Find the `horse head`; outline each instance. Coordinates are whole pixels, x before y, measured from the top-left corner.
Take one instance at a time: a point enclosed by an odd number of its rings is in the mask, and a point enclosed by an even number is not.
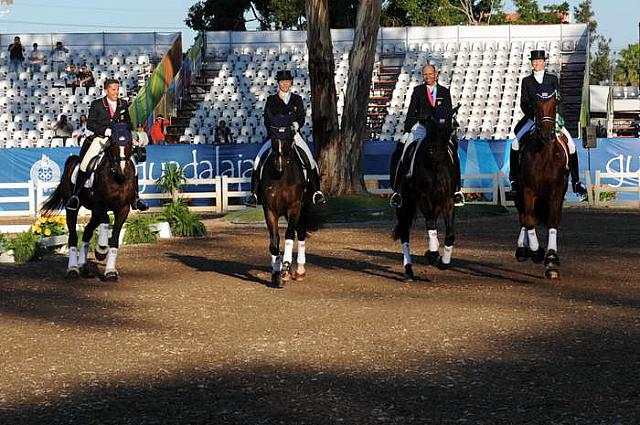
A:
[[[113,171],[118,181],[123,182],[125,178],[125,171],[127,162],[129,162],[133,152],[133,138],[129,127],[123,123],[117,123],[114,127],[110,138],[111,142],[108,148],[109,150],[110,157],[113,163],[112,171]]]
[[[272,151],[271,155],[273,160],[276,171],[281,175],[290,161],[290,155],[293,149],[293,130],[291,120],[289,117],[283,117],[283,120],[276,120],[275,125],[271,125],[270,132]]]
[[[535,112],[536,116],[535,122],[536,130],[545,144],[555,140],[556,117],[557,103],[557,91],[551,87],[544,85],[542,85],[536,94],[535,103]]]

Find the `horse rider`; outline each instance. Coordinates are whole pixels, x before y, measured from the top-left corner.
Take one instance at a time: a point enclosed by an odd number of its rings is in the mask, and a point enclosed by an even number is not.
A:
[[[559,96],[559,81],[556,75],[545,72],[546,54],[544,50],[531,50],[530,59],[532,66],[532,73],[522,80],[520,106],[524,116],[516,125],[514,129],[515,137],[512,142],[510,154],[510,170],[509,175],[512,191],[517,192],[521,189],[517,179],[520,170],[519,145],[523,137],[534,127],[535,113],[535,100],[537,89],[543,85],[552,87]],[[566,137],[569,151],[568,164],[571,176],[573,192],[584,196],[588,191],[579,178],[579,170],[578,159],[575,144],[571,135],[565,128],[561,117],[556,117],[557,123],[561,133]]]
[[[309,176],[309,183],[313,193],[311,201],[315,204],[323,204],[327,202],[325,196],[320,190],[320,181],[317,164],[308,146],[299,133],[299,129],[304,125],[306,113],[302,97],[290,91],[293,79],[291,72],[287,70],[279,70],[276,75],[279,88],[278,93],[268,97],[264,112],[264,123],[271,138],[275,136],[272,126],[278,124],[284,118],[293,123],[294,137],[294,145],[300,155]],[[269,139],[260,149],[254,161],[251,183],[251,195],[246,199],[245,206],[256,207],[259,202],[258,198],[259,186],[262,164],[266,161],[271,145],[271,140]]]
[[[92,102],[89,110],[87,122],[87,129],[93,132],[93,136],[87,137],[80,153],[80,164],[73,190],[73,194],[66,204],[66,208],[70,210],[76,210],[81,206],[78,196],[91,172],[88,168],[92,161],[106,148],[110,137],[115,137],[115,132],[120,132],[122,127],[131,131],[131,123],[128,111],[128,103],[123,99],[119,98],[120,81],[113,79],[107,79],[104,83],[105,96]],[[130,207],[144,212],[148,207],[138,196],[138,186],[136,177],[136,198]]]
[[[428,64],[423,67],[422,72],[424,83],[417,86],[413,89],[404,127],[404,135],[391,157],[391,182],[393,193],[390,198],[390,206],[400,208],[402,204],[402,198],[400,192],[403,180],[407,175],[415,151],[409,147],[415,142],[423,140],[427,134],[427,130],[425,126],[426,120],[432,117],[436,119],[436,125],[442,128],[451,128],[452,103],[449,89],[437,83],[437,71],[435,65]],[[456,178],[456,189],[453,195],[455,206],[464,205],[464,198],[460,189],[460,165],[457,150],[457,141],[449,139]],[[408,156],[407,152],[414,152]]]

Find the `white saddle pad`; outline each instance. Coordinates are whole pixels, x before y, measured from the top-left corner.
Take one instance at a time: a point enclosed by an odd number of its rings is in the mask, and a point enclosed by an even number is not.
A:
[[[86,180],[84,186],[86,188],[92,188],[93,186],[94,179],[95,173],[91,172],[89,176]],[[71,182],[75,185],[77,180],[77,176],[79,171],[79,164],[77,164],[74,168],[71,178]]]

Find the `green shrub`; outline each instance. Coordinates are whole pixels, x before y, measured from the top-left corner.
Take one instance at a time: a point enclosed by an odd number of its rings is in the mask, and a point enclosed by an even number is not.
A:
[[[24,263],[32,260],[36,257],[38,236],[29,231],[27,232],[22,232],[8,242],[7,249],[13,249],[15,261],[18,263]]]
[[[184,201],[178,199],[178,200],[165,204],[162,215],[170,224],[172,232],[175,236],[190,237],[197,237],[206,235],[206,229],[204,225],[199,219],[199,215],[190,211]]]
[[[130,216],[127,222],[124,241],[128,244],[153,243],[157,241],[157,233],[150,230],[149,225],[156,222],[155,216],[149,215],[135,214],[134,216]]]
[[[98,230],[95,230],[93,234],[91,240],[90,238],[89,247],[89,251],[92,251],[96,249],[98,238]],[[78,230],[78,247],[79,247],[83,237],[84,230]]]
[[[6,247],[8,242],[7,241],[3,234],[0,233],[0,253],[1,253],[7,250],[5,247]]]
[[[161,177],[156,181],[159,188],[165,193],[171,194],[172,199],[174,202],[178,200],[178,194],[181,188],[186,182],[186,178],[183,170],[177,163],[170,163]]]

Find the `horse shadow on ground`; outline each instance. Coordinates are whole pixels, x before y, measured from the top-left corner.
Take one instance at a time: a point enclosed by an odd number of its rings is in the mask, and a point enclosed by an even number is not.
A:
[[[458,258],[453,258],[450,269],[447,270],[471,276],[508,281],[516,283],[529,284],[533,282],[530,280],[525,280],[525,278],[540,280],[542,275],[539,276],[509,268],[497,263],[486,261],[476,261]],[[402,260],[402,254],[397,252],[359,249],[351,248],[352,251],[365,255],[393,261],[399,264]],[[418,256],[413,255],[414,264],[422,265],[426,266],[428,263],[423,255]]]
[[[375,262],[342,257],[324,256],[311,253],[306,253],[307,261],[315,266],[330,270],[345,270],[367,274],[367,275],[400,281],[404,281],[404,277],[400,267],[397,269],[393,266],[381,264]],[[430,281],[425,278],[419,278],[418,281]]]
[[[222,274],[233,278],[251,282],[266,286],[270,286],[270,280],[271,272],[253,264],[236,261],[224,260],[199,256],[187,255],[175,253],[166,253],[167,257],[176,260],[189,267],[198,271],[205,272],[210,272]],[[261,272],[268,273],[269,279],[262,279],[256,274]]]

